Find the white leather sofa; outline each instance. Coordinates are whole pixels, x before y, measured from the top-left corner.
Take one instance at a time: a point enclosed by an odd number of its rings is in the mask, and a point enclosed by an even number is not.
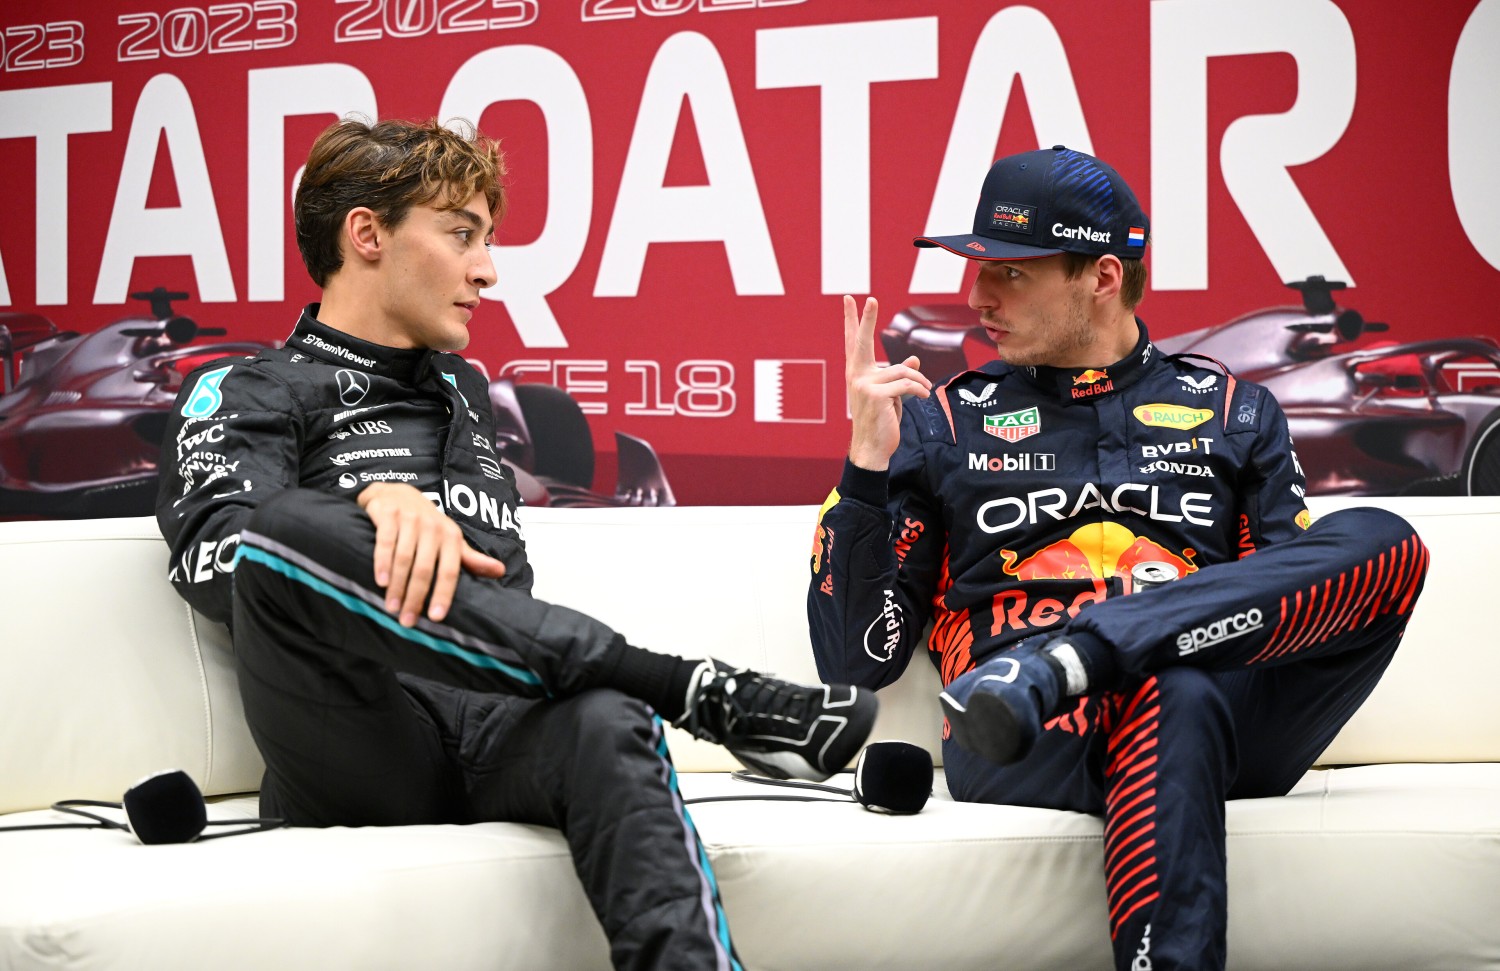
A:
[[[1382,500],[1414,522],[1434,553],[1427,589],[1395,661],[1375,694],[1291,795],[1229,804],[1230,967],[1234,969],[1500,969],[1500,654],[1492,613],[1500,604],[1500,498]],[[373,829],[291,829],[196,844],[144,846],[120,831],[0,832],[0,969],[503,969],[608,969],[606,948],[557,832],[520,823]],[[1109,968],[1099,820],[1082,814],[953,803],[939,787],[919,816],[883,817],[849,803],[726,802],[694,806],[744,963],[756,971]],[[143,775],[169,767],[187,770],[210,798],[210,818],[253,817],[261,763],[244,726],[225,632],[192,613],[166,584],[166,551],[150,519],[0,524],[0,814],[0,826],[60,820],[47,806],[63,798],[116,799]],[[526,510],[525,522],[543,597],[589,610],[645,646],[691,655],[708,653],[796,678],[815,679],[803,614],[813,507]],[[934,670],[920,658],[884,699],[874,737],[912,740],[936,752],[940,727]],[[672,743],[687,796],[755,790],[726,776],[735,765],[719,750],[678,735]]]

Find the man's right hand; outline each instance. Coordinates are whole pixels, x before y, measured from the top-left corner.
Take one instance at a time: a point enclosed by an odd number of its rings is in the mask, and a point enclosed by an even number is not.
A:
[[[357,500],[375,526],[374,574],[376,583],[386,591],[385,610],[398,615],[400,624],[407,627],[414,625],[425,601],[428,605],[427,616],[434,621],[441,621],[450,608],[460,572],[464,568],[477,575],[498,578],[506,573],[503,562],[478,551],[467,543],[459,526],[416,488],[403,483],[373,483],[360,493]]]
[[[901,398],[909,393],[928,398],[932,382],[918,370],[919,361],[916,355],[881,368],[875,364],[874,334],[879,302],[873,297],[867,298],[862,314],[858,314],[855,299],[847,294],[844,298],[844,329],[848,402],[853,424],[850,459],[858,467],[874,471],[886,470],[900,440]]]

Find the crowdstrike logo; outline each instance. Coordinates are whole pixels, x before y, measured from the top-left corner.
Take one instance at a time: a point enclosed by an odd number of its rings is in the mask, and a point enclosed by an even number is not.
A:
[[[305,334],[301,343],[307,346],[313,347],[323,350],[367,368],[373,368],[376,362],[373,358],[361,357],[345,347],[327,342],[313,334]]]
[[[383,459],[401,457],[409,457],[413,454],[409,448],[381,448],[349,451],[331,457],[330,462],[335,465],[347,467],[351,462],[372,459]]]
[[[1234,614],[1180,634],[1176,640],[1179,656],[1187,656],[1207,648],[1254,632],[1263,628],[1263,614],[1257,607],[1250,610]]]

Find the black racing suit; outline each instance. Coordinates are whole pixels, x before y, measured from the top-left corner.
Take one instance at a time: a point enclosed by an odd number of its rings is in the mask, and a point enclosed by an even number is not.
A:
[[[602,659],[620,635],[583,614],[536,600],[517,513],[520,502],[513,471],[498,459],[487,382],[456,354],[375,346],[319,323],[316,304],[305,311],[285,346],[248,359],[218,359],[188,376],[163,442],[157,518],[173,552],[170,579],[190,605],[231,626],[247,720],[266,763],[261,810],[300,825],[380,825],[515,820],[559,827],[620,968],[738,968],[712,872],[678,792],[659,718],[642,702],[598,685]],[[501,580],[461,575],[449,617],[404,628],[387,612],[373,574],[374,527],[354,498],[373,482],[405,482],[422,491],[459,524],[469,545],[506,563]]]
[[[932,622],[927,648],[944,684],[1027,638],[1080,632],[1104,643],[1121,675],[1119,682],[1069,703],[1022,762],[1002,769],[944,740],[948,785],[958,799],[1069,809],[1104,814],[1106,882],[1117,967],[1222,968],[1225,950],[1224,798],[1282,794],[1303,774],[1372,689],[1392,655],[1425,575],[1427,552],[1405,521],[1376,508],[1336,512],[1309,526],[1302,475],[1281,409],[1266,388],[1236,379],[1207,359],[1161,356],[1140,326],[1139,341],[1128,357],[1105,369],[1016,368],[997,362],[961,374],[903,407],[900,442],[887,474],[846,465],[841,485],[823,509],[814,546],[808,610],[818,668],[823,679],[879,687],[898,678]],[[1133,567],[1162,563],[1182,579],[1135,592]]]

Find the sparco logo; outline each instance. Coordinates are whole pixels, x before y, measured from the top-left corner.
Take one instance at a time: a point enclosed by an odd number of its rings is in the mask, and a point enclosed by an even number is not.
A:
[[[379,448],[344,452],[329,458],[332,464],[345,467],[354,461],[381,458],[409,457],[413,454],[409,448]]]
[[[1246,611],[1237,613],[1179,635],[1176,642],[1180,656],[1186,656],[1215,645],[1263,629],[1263,614],[1257,607]]]
[[[865,652],[876,661],[884,663],[892,659],[899,644],[902,614],[900,606],[895,602],[892,589],[885,589],[884,594],[884,605],[881,613],[866,630],[864,637]]]
[[[305,345],[324,350],[365,367],[373,367],[376,363],[374,359],[361,357],[344,347],[329,343],[312,334],[306,334],[302,340]]]
[[[999,472],[1000,471],[1055,471],[1055,453],[1027,453],[991,457],[986,453],[977,453],[969,452],[968,457],[968,466],[970,470]]]
[[[1130,966],[1130,971],[1152,971],[1152,963],[1149,956],[1151,924],[1147,924],[1143,931],[1140,946],[1134,957]]]

